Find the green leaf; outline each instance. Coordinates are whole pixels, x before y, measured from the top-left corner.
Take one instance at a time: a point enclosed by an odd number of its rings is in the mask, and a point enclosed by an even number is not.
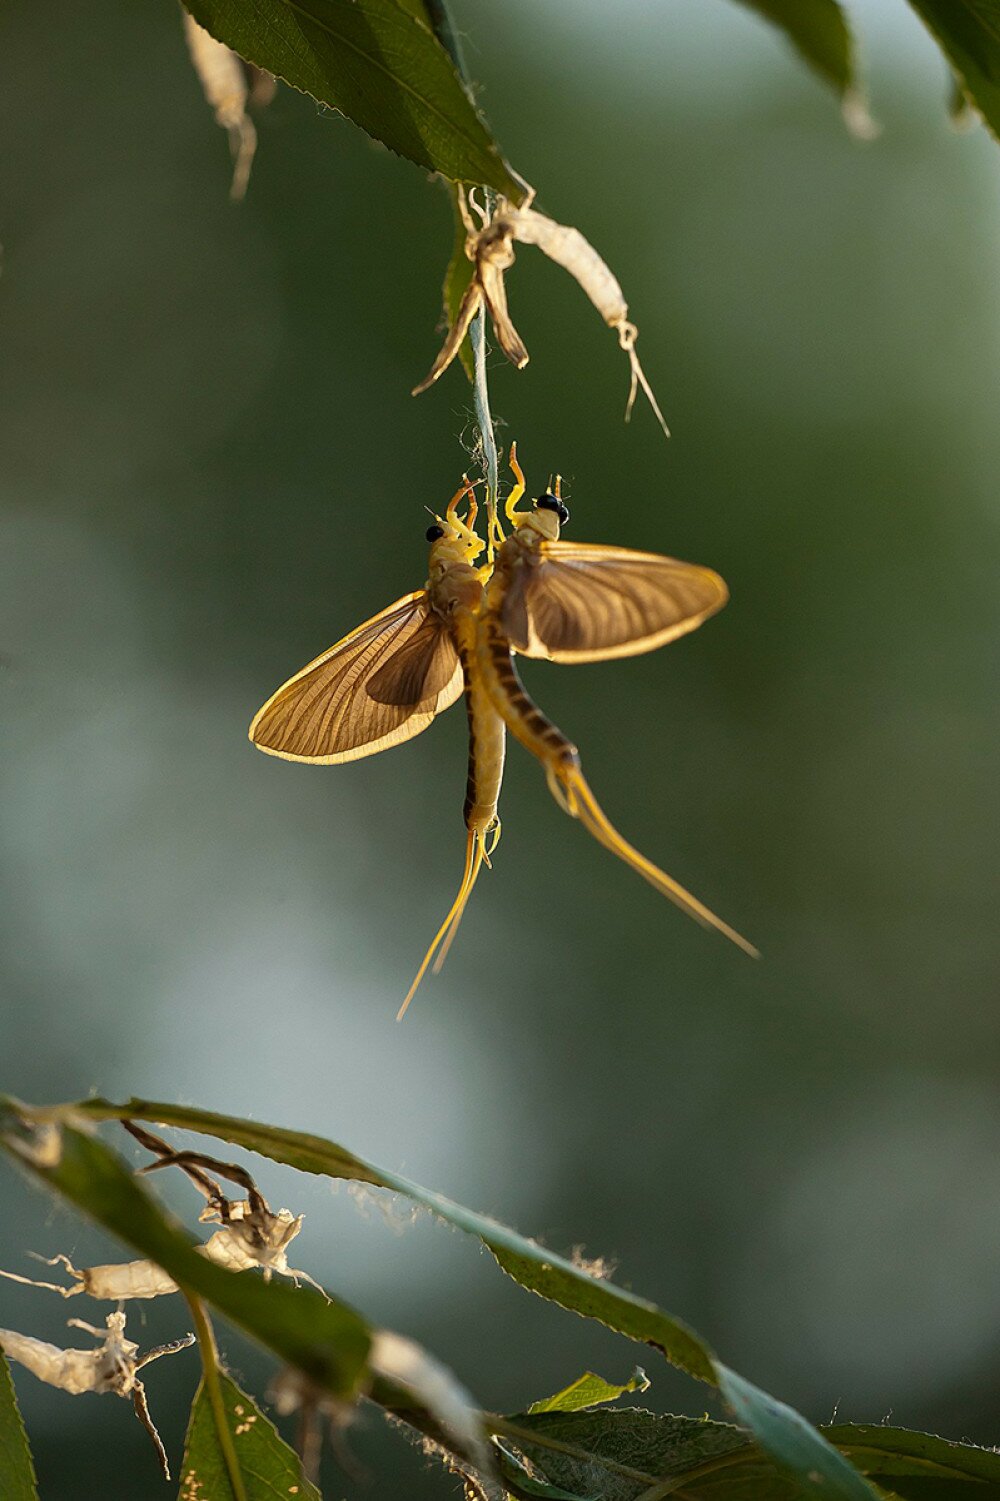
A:
[[[568,1491],[560,1487],[551,1485],[542,1479],[538,1470],[534,1468],[530,1471],[526,1468],[526,1461],[522,1461],[515,1453],[502,1451],[501,1468],[503,1487],[503,1496],[509,1501],[560,1501],[603,1501],[602,1497],[582,1497],[576,1492]],[[487,1497],[485,1501],[493,1501],[493,1497]]]
[[[363,1182],[401,1193],[467,1233],[477,1236],[493,1254],[502,1268],[524,1287],[582,1316],[593,1318],[632,1339],[655,1347],[685,1372],[716,1387],[727,1381],[726,1399],[743,1403],[748,1427],[779,1464],[805,1463],[801,1478],[806,1484],[813,1472],[823,1477],[827,1501],[872,1501],[873,1491],[795,1411],[769,1398],[722,1366],[705,1342],[677,1318],[609,1281],[595,1279],[580,1267],[489,1218],[466,1209],[400,1175],[378,1168],[322,1137],[186,1107],[135,1099],[120,1105],[93,1098],[77,1105],[35,1110],[19,1105],[18,1112],[40,1122],[63,1120],[78,1114],[101,1120],[139,1119],[210,1135],[305,1172]]]
[[[910,0],[911,5],[931,32],[963,85],[965,92],[980,112],[994,136],[1000,139],[1000,0]]]
[[[185,0],[192,15],[211,34],[247,60],[344,115],[391,150],[423,167],[456,181],[485,184],[518,202],[524,196],[461,82],[451,58],[416,5],[395,0]]]
[[[797,1482],[803,1496],[833,1498],[837,1501],[870,1501],[875,1493],[850,1462],[842,1457],[825,1439],[794,1410],[765,1393],[716,1361],[720,1390],[740,1424],[752,1431],[757,1441],[781,1469]]]
[[[816,1483],[812,1492],[803,1486],[801,1471],[792,1476],[746,1440],[745,1432],[725,1423],[631,1410],[539,1414],[531,1412],[493,1420],[505,1482],[516,1496],[570,1496],[575,1501],[652,1501],[652,1495],[710,1498],[714,1501],[802,1501],[802,1496],[837,1494],[829,1486]],[[1000,1453],[952,1443],[933,1436],[875,1426],[841,1425],[824,1429],[825,1436],[857,1463],[884,1496],[913,1501],[995,1501],[1000,1492]]]
[[[904,1501],[988,1501],[1000,1501],[1000,1452],[953,1442],[934,1435],[874,1425],[836,1425],[824,1428],[824,1435],[883,1491]]]
[[[593,1277],[578,1266],[490,1218],[470,1210],[391,1171],[378,1168],[325,1138],[192,1108],[137,1099],[118,1106],[101,1099],[90,1099],[78,1105],[36,1110],[20,1105],[16,1108],[37,1120],[65,1119],[75,1113],[99,1120],[139,1119],[206,1134],[250,1150],[304,1172],[365,1183],[403,1194],[454,1226],[479,1238],[514,1280],[571,1311],[596,1319],[630,1338],[652,1345],[688,1374],[715,1385],[712,1354],[698,1336],[677,1319],[630,1292]]]
[[[795,48],[815,72],[829,84],[843,99],[855,85],[854,46],[846,15],[838,0],[742,0],[749,6],[782,30]]]
[[[293,1495],[300,1501],[321,1501],[319,1491],[305,1478],[299,1458],[283,1440],[269,1419],[259,1410],[253,1400],[230,1379],[221,1373],[219,1378],[225,1414],[246,1495],[246,1501],[288,1501]],[[236,1501],[211,1404],[203,1382],[199,1387],[192,1407],[182,1466],[180,1496],[185,1501]]]
[[[347,1400],[353,1396],[363,1375],[370,1341],[369,1329],[360,1316],[346,1305],[306,1288],[265,1281],[251,1274],[236,1275],[198,1254],[189,1239],[110,1150],[93,1137],[65,1123],[45,1149],[26,1146],[9,1119],[0,1137],[0,1144],[45,1183],[126,1243],[165,1269],[179,1284],[192,1290],[284,1361],[297,1367],[322,1389]]]
[[[532,1403],[528,1409],[531,1414],[560,1411],[573,1412],[615,1401],[626,1393],[647,1391],[650,1383],[642,1367],[636,1367],[631,1377],[623,1384],[612,1384],[593,1372],[587,1371],[567,1387],[550,1397]]]
[[[413,1341],[387,1330],[372,1329],[349,1306],[304,1287],[265,1281],[250,1272],[235,1274],[205,1259],[167,1216],[148,1191],[100,1141],[73,1125],[72,1110],[60,1126],[48,1125],[26,1139],[20,1110],[7,1110],[0,1101],[0,1144],[45,1182],[118,1237],[166,1270],[179,1285],[195,1292],[320,1389],[344,1400],[356,1396],[363,1381],[375,1380],[392,1389],[392,1405],[417,1426],[443,1435],[459,1453],[488,1472],[491,1458],[484,1440],[480,1409],[448,1369]]]
[[[25,1430],[17,1403],[9,1368],[4,1357],[0,1352],[0,1496],[5,1501],[39,1501],[32,1459]]]
[[[693,1497],[696,1481],[711,1478],[712,1501],[800,1501],[801,1491],[777,1472],[773,1464],[748,1444],[746,1434],[732,1425],[671,1415],[657,1415],[639,1408],[614,1411],[514,1415],[497,1421],[504,1449],[515,1448],[515,1458],[527,1462],[532,1477],[583,1501],[637,1501],[655,1488],[668,1495],[667,1487]],[[504,1478],[515,1490],[522,1488],[518,1471],[505,1468]]]

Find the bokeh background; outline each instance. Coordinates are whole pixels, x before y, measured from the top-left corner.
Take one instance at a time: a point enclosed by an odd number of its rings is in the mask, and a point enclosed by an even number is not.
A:
[[[49,5],[4,7],[0,390],[3,756],[2,1087],[32,1101],[145,1092],[318,1131],[566,1250],[613,1257],[621,1280],[698,1326],[731,1364],[818,1420],[885,1418],[991,1444],[1000,1440],[1000,1020],[995,912],[997,567],[1000,159],[985,134],[950,131],[941,59],[902,0],[857,4],[880,139],[861,145],[777,34],[735,4],[459,1],[455,10],[493,127],[549,213],[580,225],[618,272],[641,329],[641,352],[676,436],[667,445],[643,405],[624,427],[625,361],[574,283],[527,248],[509,281],[512,307],[533,359],[521,375],[493,356],[492,398],[537,487],[556,468],[568,478],[573,536],[666,551],[718,567],[733,591],[724,615],[666,652],[603,667],[526,666],[529,688],[581,746],[592,785],[622,829],[763,949],[759,965],[686,920],[560,814],[529,756],[511,748],[496,869],[483,879],[442,978],[424,988],[403,1027],[393,1014],[460,875],[466,745],[460,708],[411,745],[338,770],[298,767],[257,755],[245,740],[250,714],[288,673],[425,575],[424,505],[440,506],[468,461],[470,395],[457,369],[418,401],[407,393],[431,362],[451,229],[445,194],[341,120],[285,89],[267,114],[247,203],[228,203],[229,155],[188,66],[175,6]],[[308,1216],[293,1259],[377,1320],[417,1338],[450,1363],[488,1408],[512,1411],[592,1367],[619,1378],[643,1357],[654,1407],[699,1413],[709,1395],[624,1341],[522,1293],[469,1241],[427,1221],[261,1164],[264,1192]],[[46,1501],[164,1495],[151,1450],[124,1405],[57,1393],[18,1376]],[[0,1266],[30,1272],[25,1250],[115,1260],[119,1249],[3,1168]],[[369,1479],[328,1467],[330,1497],[447,1496],[456,1486],[370,1413],[347,1438]],[[193,1353],[153,1369],[148,1392],[176,1464],[197,1367]],[[10,1284],[0,1286],[0,1324],[65,1341],[64,1317],[89,1311]],[[164,1302],[132,1312],[130,1332],[153,1342],[181,1331],[181,1307]],[[226,1331],[233,1370],[262,1395],[270,1363]],[[170,1201],[193,1221],[194,1195],[174,1184]]]

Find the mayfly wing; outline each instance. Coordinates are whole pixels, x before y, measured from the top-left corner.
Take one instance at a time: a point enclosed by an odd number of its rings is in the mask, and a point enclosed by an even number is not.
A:
[[[405,596],[360,626],[286,682],[261,708],[250,725],[250,740],[263,751],[286,759],[328,764],[344,762],[370,755],[417,736],[438,713],[460,698],[464,684],[461,662],[444,620],[432,609],[425,589]]]
[[[615,547],[558,540],[541,542],[538,559],[514,569],[502,605],[502,624],[512,646],[521,654],[566,663],[599,661],[645,653],[694,629],[726,603],[729,594],[723,579],[711,570],[655,554]]]

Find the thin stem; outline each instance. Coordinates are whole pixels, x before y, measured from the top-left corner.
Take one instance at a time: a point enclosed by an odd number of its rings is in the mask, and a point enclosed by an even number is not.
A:
[[[481,435],[487,492],[487,561],[492,566],[498,529],[497,513],[499,464],[490,408],[486,367],[486,308],[481,304],[478,316],[473,319],[468,333],[474,361],[474,396],[476,415]],[[474,106],[475,97],[462,50],[446,0],[426,0],[426,11],[435,35],[450,56],[462,86]],[[487,211],[492,215],[494,196],[489,189],[483,188]]]
[[[296,1445],[305,1478],[318,1488],[320,1479],[320,1471],[322,1444],[322,1419],[317,1403],[313,1400],[303,1399],[300,1414]]]
[[[470,327],[469,336],[474,358],[474,398],[477,421],[480,429],[486,484],[487,534],[488,559],[492,564],[495,538],[498,528],[498,475],[499,463],[489,399],[486,363],[486,310],[483,306]]]
[[[212,1410],[220,1446],[224,1457],[234,1501],[249,1501],[243,1481],[232,1435],[228,1422],[221,1385],[219,1355],[213,1329],[201,1299],[187,1290],[185,1296],[190,1307],[195,1325],[203,1367],[203,1382]]]

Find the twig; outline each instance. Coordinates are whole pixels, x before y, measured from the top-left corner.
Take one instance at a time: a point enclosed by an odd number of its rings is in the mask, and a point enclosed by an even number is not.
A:
[[[493,560],[494,542],[498,532],[498,475],[499,463],[489,399],[486,363],[486,309],[482,308],[470,327],[469,335],[474,359],[474,400],[477,420],[480,430],[486,485],[487,528],[488,532],[487,545],[489,562]]]
[[[185,1295],[192,1312],[202,1361],[204,1386],[213,1414],[220,1447],[222,1451],[235,1501],[249,1501],[243,1481],[232,1435],[229,1427],[221,1385],[219,1356],[213,1329],[201,1299],[185,1289]]]
[[[480,427],[487,492],[488,537],[487,541],[488,561],[493,564],[494,542],[498,527],[497,515],[499,463],[490,407],[486,367],[486,310],[480,301],[478,316],[473,316],[468,332],[474,363],[474,398],[477,421]],[[456,29],[448,9],[447,0],[427,0],[426,9],[433,31],[451,58],[463,88],[475,106],[475,96]],[[492,212],[493,196],[487,189],[487,207]]]

